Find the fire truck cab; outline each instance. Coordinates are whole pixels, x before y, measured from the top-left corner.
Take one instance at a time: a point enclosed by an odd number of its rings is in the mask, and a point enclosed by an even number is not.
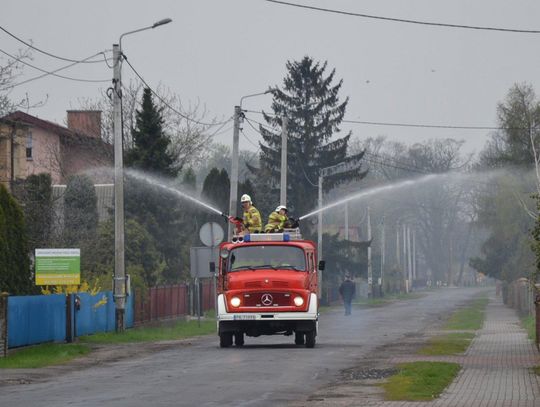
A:
[[[244,343],[244,335],[254,337],[262,335],[294,335],[295,343],[310,348],[314,348],[318,326],[318,269],[324,269],[324,261],[317,267],[316,245],[311,241],[303,240],[297,228],[280,233],[264,233],[233,237],[232,242],[221,243],[217,287],[217,327],[221,347],[228,347],[234,344],[241,347]]]

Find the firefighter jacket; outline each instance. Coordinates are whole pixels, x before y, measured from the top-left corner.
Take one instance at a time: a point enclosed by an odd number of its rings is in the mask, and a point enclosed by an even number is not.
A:
[[[262,222],[260,213],[257,208],[251,205],[247,211],[244,211],[243,216],[244,226],[248,229],[250,233],[260,232],[262,228]]]
[[[265,232],[269,233],[270,232],[275,232],[283,230],[285,223],[288,219],[286,215],[282,215],[277,212],[273,211],[269,216],[268,222],[266,226],[265,227]]]

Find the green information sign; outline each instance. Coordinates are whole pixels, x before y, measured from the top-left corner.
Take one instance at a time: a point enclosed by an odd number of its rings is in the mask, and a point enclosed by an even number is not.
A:
[[[80,285],[80,249],[35,249],[35,257],[36,285]]]

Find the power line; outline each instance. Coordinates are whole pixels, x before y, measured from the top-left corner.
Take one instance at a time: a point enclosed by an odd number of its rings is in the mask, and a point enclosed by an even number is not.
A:
[[[103,80],[99,80],[78,78],[74,78],[56,74],[54,72],[48,71],[33,65],[25,61],[21,58],[19,58],[1,49],[0,48],[0,52],[13,59],[16,61],[21,63],[46,74],[55,76],[60,78],[74,81],[85,82],[109,82],[111,79]]]
[[[240,129],[240,130],[241,133],[244,137],[250,144],[256,148],[259,148],[259,146],[255,143],[244,133],[243,129]]]
[[[343,123],[360,124],[382,126],[404,127],[423,128],[448,129],[476,130],[510,130],[509,128],[486,126],[471,126],[449,125],[422,124],[416,123],[404,123],[382,122],[361,121],[353,120],[342,120]]]
[[[424,128],[441,129],[448,129],[471,130],[528,130],[524,128],[509,128],[505,127],[485,126],[474,126],[452,125],[439,125],[435,124],[415,123],[382,122],[366,121],[351,120],[343,119],[342,123],[383,126],[402,127]],[[259,114],[263,115],[262,111],[249,110],[245,110],[246,112]],[[272,114],[266,114],[272,117]]]
[[[137,71],[133,66],[128,60],[124,53],[122,55],[124,60],[135,74],[141,81],[151,92],[154,96],[160,100],[164,105],[177,114],[186,120],[201,125],[211,127],[227,123],[231,119],[216,123],[208,123],[199,121],[191,118],[186,115],[173,107],[166,101],[156,92],[154,90]]]
[[[288,6],[312,10],[336,14],[369,19],[373,19],[394,22],[430,26],[464,29],[488,31],[533,34],[540,34],[540,30],[533,30],[517,29],[496,27],[455,24],[432,22],[416,20],[396,18],[358,13],[344,11],[293,3],[277,0],[262,0],[268,2]]]
[[[22,43],[30,48],[43,54],[57,59],[69,62],[86,63],[100,63],[104,62],[100,60],[92,61],[88,61],[88,57],[82,60],[78,60],[62,57],[40,49],[34,46],[30,43],[23,40],[7,30],[4,27],[0,26],[0,29],[13,38]]]
[[[3,91],[37,80],[50,75],[53,75],[58,72],[69,68],[73,66],[83,62],[98,55],[102,54],[102,52],[99,52],[80,61],[77,61],[49,72],[28,79],[11,85],[5,86],[4,88],[0,89],[0,91]]]

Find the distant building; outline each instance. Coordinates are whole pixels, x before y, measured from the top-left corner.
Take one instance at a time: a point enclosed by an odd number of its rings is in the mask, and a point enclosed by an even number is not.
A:
[[[68,128],[19,111],[12,113],[0,118],[0,182],[6,184],[9,188],[12,183],[24,179],[32,174],[45,173],[51,174],[53,184],[65,184],[67,177],[93,169],[112,166],[113,160],[113,147],[101,140],[101,111],[83,111],[69,110],[67,114]],[[102,171],[101,175],[93,177],[95,182],[110,182],[111,178]]]

